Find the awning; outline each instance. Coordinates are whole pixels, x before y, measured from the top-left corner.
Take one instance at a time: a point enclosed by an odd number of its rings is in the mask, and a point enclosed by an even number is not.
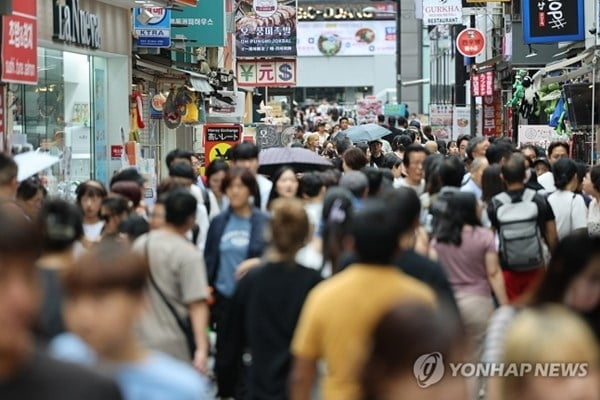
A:
[[[211,93],[215,91],[215,90],[210,84],[207,76],[193,71],[190,71],[175,67],[171,67],[175,70],[184,73],[188,76],[188,79],[192,89],[197,92],[206,93]]]

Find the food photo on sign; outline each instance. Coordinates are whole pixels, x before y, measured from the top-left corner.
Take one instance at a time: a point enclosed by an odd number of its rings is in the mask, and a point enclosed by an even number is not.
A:
[[[296,22],[297,4],[296,0],[236,0],[235,7],[236,41],[237,57],[261,57],[296,56],[296,45],[297,31]]]

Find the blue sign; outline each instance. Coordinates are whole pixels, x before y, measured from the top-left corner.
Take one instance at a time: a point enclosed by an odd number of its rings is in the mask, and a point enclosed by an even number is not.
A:
[[[166,48],[171,47],[171,10],[158,7],[150,7],[146,8],[136,8],[133,13],[134,21],[134,30],[136,37],[136,46],[141,47]]]
[[[581,41],[585,39],[584,4],[584,0],[523,0],[522,21],[523,19],[523,35],[525,44],[546,43],[554,43],[566,41]]]

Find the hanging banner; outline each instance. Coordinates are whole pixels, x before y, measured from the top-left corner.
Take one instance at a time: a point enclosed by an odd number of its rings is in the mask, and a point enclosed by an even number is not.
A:
[[[584,9],[584,0],[523,0],[522,5],[523,36],[525,44],[546,43],[554,43],[568,41],[581,41],[585,39]]]
[[[455,140],[459,137],[463,135],[471,135],[470,114],[470,106],[455,106],[452,113],[453,119],[452,140]]]
[[[219,158],[224,159],[229,149],[239,143],[242,135],[242,126],[238,124],[205,124],[203,128],[204,138],[205,160],[207,164],[210,163]]]
[[[348,21],[338,22],[334,21],[328,22],[321,21],[317,22],[302,22],[298,24],[298,56],[354,56],[383,55],[394,55],[396,50],[396,21],[369,21]]]
[[[147,7],[145,8],[135,8],[133,13],[134,23],[134,29],[136,40],[135,44],[139,47],[152,48],[168,48],[171,44],[171,9],[156,7]]]
[[[503,107],[501,99],[500,92],[496,91],[492,96],[485,96],[482,98],[483,112],[483,136],[502,136],[503,132],[502,123]]]
[[[2,15],[1,49],[0,51],[1,67],[1,81],[8,82],[26,84],[37,84],[38,77],[37,56],[37,31],[36,0],[13,0],[13,11],[12,15]]]
[[[173,25],[171,29],[171,35],[173,40],[182,39],[193,39],[194,42],[185,42],[187,47],[224,47],[226,34],[225,29],[225,0],[208,0],[202,1],[195,7],[186,7],[181,11],[172,10],[171,17],[171,21]]]
[[[423,0],[423,25],[443,25],[462,24],[462,0]]]
[[[437,138],[443,140],[451,140],[451,136],[453,120],[452,114],[453,106],[449,104],[430,104],[429,110],[430,116],[430,124],[432,128],[432,134]]]
[[[476,97],[488,96],[492,96],[494,93],[494,71],[489,71],[481,74],[471,74],[471,83],[472,95]]]
[[[296,85],[296,60],[292,59],[288,60],[276,60],[255,61],[251,60],[238,60],[237,67],[237,80],[239,86],[256,87],[288,87]]]
[[[261,57],[296,56],[297,0],[292,0],[237,0],[235,9],[236,37],[236,56],[241,57]]]

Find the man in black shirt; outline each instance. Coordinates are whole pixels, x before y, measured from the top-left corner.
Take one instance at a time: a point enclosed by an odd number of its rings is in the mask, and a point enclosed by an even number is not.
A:
[[[384,159],[384,155],[382,149],[383,143],[379,140],[376,140],[369,142],[370,157],[369,166],[375,166],[379,168],[383,167]]]
[[[35,350],[32,327],[39,304],[40,295],[35,266],[35,262],[39,254],[39,245],[42,240],[38,231],[20,215],[8,212],[5,207],[0,207],[0,362],[0,399],[37,400],[55,399],[68,400],[84,399],[89,400],[105,400],[122,399],[118,389],[114,383],[89,371],[67,364],[53,360]]]

